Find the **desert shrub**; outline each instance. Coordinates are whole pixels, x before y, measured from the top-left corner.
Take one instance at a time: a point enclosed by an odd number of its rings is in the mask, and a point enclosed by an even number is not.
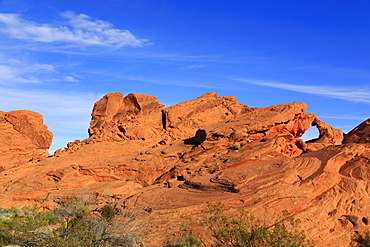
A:
[[[59,206],[56,210],[40,212],[38,207],[15,209],[2,209],[0,212],[0,246],[14,244],[22,246],[49,246],[62,247],[67,246],[72,247],[115,246],[142,246],[137,237],[140,232],[136,223],[136,215],[132,214],[122,215],[116,221],[116,211],[114,207],[110,205],[104,206],[100,212],[93,211],[90,207],[90,202],[77,198],[73,198],[64,202],[59,202]]]
[[[6,217],[1,217],[0,222],[0,246],[11,244],[15,244],[23,246],[46,246],[46,244],[48,237],[53,230],[53,228],[57,227],[61,222],[53,213],[49,211],[45,212],[39,212],[37,207],[23,207],[25,208],[18,209],[12,208],[7,210],[3,210],[1,215]]]
[[[116,209],[111,205],[105,205],[101,210],[101,214],[106,220],[110,221],[115,217],[116,213]]]
[[[208,211],[205,222],[212,234],[212,242],[217,246],[250,247],[276,247],[287,246],[296,247],[311,246],[310,242],[306,241],[304,234],[296,230],[296,224],[299,222],[290,217],[287,224],[291,227],[289,229],[284,223],[276,223],[271,227],[266,226],[252,215],[245,211],[241,211],[239,215],[234,218],[229,218],[224,213],[225,206],[221,205],[217,205],[209,203],[208,206]]]
[[[58,246],[140,246],[141,244],[138,240],[139,231],[137,231],[136,225],[136,220],[137,214],[132,214],[120,215],[119,219],[115,217],[118,216],[116,210],[113,205],[105,205],[100,211],[100,213],[91,211],[90,206],[95,203],[94,198],[88,197],[83,200],[79,198],[75,198],[61,204],[60,208],[54,212],[61,217],[65,223],[65,225],[59,229],[59,233]]]
[[[235,150],[240,150],[242,146],[241,144],[235,144],[234,146],[230,147],[230,149]]]
[[[191,222],[186,216],[181,216],[182,220],[181,226],[178,232],[172,233],[172,237],[167,236],[166,242],[165,245],[167,247],[199,247],[203,246],[203,244],[201,240],[196,236],[190,228]]]
[[[370,247],[370,233],[366,231],[365,236],[359,235],[354,236],[352,240],[356,243],[355,246],[358,247]]]
[[[203,243],[195,236],[191,234],[190,235],[178,238],[175,242],[176,243],[168,243],[167,242],[166,247],[199,247],[203,246]]]

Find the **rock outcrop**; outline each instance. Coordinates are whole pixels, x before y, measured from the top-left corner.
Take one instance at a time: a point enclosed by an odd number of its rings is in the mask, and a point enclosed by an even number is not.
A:
[[[150,141],[153,145],[191,138],[198,129],[205,129],[208,139],[221,138],[230,138],[236,141],[239,137],[239,141],[251,142],[277,138],[278,142],[285,154],[292,157],[307,151],[314,151],[329,145],[342,143],[343,137],[343,132],[334,128],[319,120],[315,115],[305,112],[307,105],[303,103],[295,103],[285,104],[264,108],[250,108],[243,104],[238,103],[234,97],[218,97],[216,93],[207,93],[195,99],[166,108],[153,96],[137,94],[130,94],[123,98],[121,93],[111,93],[106,95],[99,101],[95,103],[89,130],[90,138],[84,142],[92,143],[104,141],[116,141],[137,140]],[[307,145],[299,139],[310,126],[314,125],[319,129],[320,137]],[[82,143],[78,141],[69,143],[68,147],[70,151],[77,150]]]
[[[344,143],[370,143],[370,119],[367,119],[367,120],[363,122],[356,127],[348,133],[346,135],[344,141]]]
[[[107,141],[140,140],[153,140],[155,141],[184,139],[194,134],[196,129],[227,121],[235,118],[248,110],[247,106],[237,103],[234,97],[218,97],[216,93],[208,93],[196,99],[178,104],[174,106],[166,108],[153,96],[137,94],[130,94],[123,98],[121,93],[110,93],[95,103],[89,130],[90,140]]]
[[[35,112],[22,110],[22,111],[0,112],[0,165],[4,169],[21,165],[29,161],[42,159],[49,155],[48,150],[52,142],[53,134],[47,130],[47,126],[43,124],[43,119],[41,115]]]
[[[251,108],[237,102],[234,97],[220,97],[215,93],[208,93],[198,98],[165,108],[154,96],[130,94],[125,97],[118,93],[111,93],[96,102],[92,114],[88,140],[70,142],[67,149],[56,152],[52,157],[39,161],[25,162],[0,173],[0,206],[19,206],[40,201],[52,207],[53,201],[69,197],[82,191],[96,195],[98,204],[113,203],[120,210],[143,211],[143,216],[155,225],[157,231],[153,233],[153,241],[163,241],[167,229],[177,229],[180,215],[185,215],[196,222],[206,207],[206,201],[225,204],[229,211],[245,209],[268,223],[273,223],[283,210],[302,221],[301,227],[318,246],[348,246],[355,231],[361,234],[368,230],[370,195],[370,171],[368,167],[370,156],[367,129],[369,123],[365,122],[346,135],[343,145],[343,132],[330,126],[311,113],[306,113],[307,104],[297,102],[262,108]],[[29,137],[40,152],[48,146],[48,134],[41,126],[37,131],[16,122],[22,117],[5,117],[3,113],[3,130],[19,133]],[[310,126],[316,126],[320,134],[318,138],[306,142],[300,138]],[[21,120],[30,123],[34,120]]]

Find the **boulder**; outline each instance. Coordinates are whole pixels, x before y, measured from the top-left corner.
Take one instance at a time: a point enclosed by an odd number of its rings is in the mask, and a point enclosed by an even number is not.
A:
[[[20,110],[22,111],[0,112],[0,133],[1,131],[0,140],[0,163],[5,168],[7,168],[21,165],[29,161],[39,160],[49,156],[48,150],[52,143],[53,134],[48,130],[46,125],[43,124],[43,116],[37,113],[30,111]]]

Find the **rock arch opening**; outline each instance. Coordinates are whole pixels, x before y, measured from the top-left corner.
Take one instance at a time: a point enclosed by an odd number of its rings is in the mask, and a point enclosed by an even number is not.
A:
[[[305,141],[305,142],[313,140],[318,139],[320,135],[319,131],[316,126],[311,126],[310,128],[306,130],[304,134],[302,135],[301,139]]]

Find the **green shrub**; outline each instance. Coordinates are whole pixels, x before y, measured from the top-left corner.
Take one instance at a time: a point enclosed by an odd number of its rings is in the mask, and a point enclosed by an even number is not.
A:
[[[194,235],[190,234],[187,236],[181,237],[177,240],[175,244],[167,244],[166,247],[199,247],[203,246],[202,242],[196,237]]]
[[[120,217],[116,222],[116,212],[113,206],[107,205],[103,207],[100,214],[91,210],[91,202],[77,198],[73,198],[64,202],[59,202],[59,207],[53,211],[40,212],[38,207],[27,207],[20,209],[4,209],[0,211],[0,246],[13,244],[23,246],[45,246],[62,247],[66,246],[70,247],[117,246],[141,246],[141,244],[137,239],[141,226],[136,223],[136,215],[129,215]]]
[[[241,145],[239,144],[237,144],[233,146],[230,148],[233,150],[240,150],[241,149]]]
[[[297,247],[310,246],[311,243],[307,242],[302,232],[298,232],[295,228],[297,221],[292,218],[289,218],[288,223],[291,227],[290,231],[283,223],[275,223],[272,227],[268,227],[261,223],[261,222],[245,211],[243,211],[235,218],[229,218],[224,213],[224,206],[208,203],[208,211],[205,222],[212,234],[212,240],[216,246],[251,247],[277,247],[286,246]]]
[[[2,216],[6,215],[6,217],[1,217],[0,222],[0,245],[16,244],[24,246],[44,246],[47,241],[48,236],[53,229],[54,228],[61,224],[61,222],[53,213],[49,211],[45,212],[39,212],[37,207],[25,207],[21,209],[12,208],[1,213]]]
[[[193,232],[190,228],[191,221],[189,220],[187,216],[180,216],[183,220],[179,231],[174,233],[172,238],[168,238],[167,237],[165,246],[168,247],[199,247],[203,246],[203,244],[201,240],[196,236],[195,236]]]
[[[113,206],[109,205],[105,205],[101,210],[101,214],[106,220],[111,221],[116,215],[116,210]]]

